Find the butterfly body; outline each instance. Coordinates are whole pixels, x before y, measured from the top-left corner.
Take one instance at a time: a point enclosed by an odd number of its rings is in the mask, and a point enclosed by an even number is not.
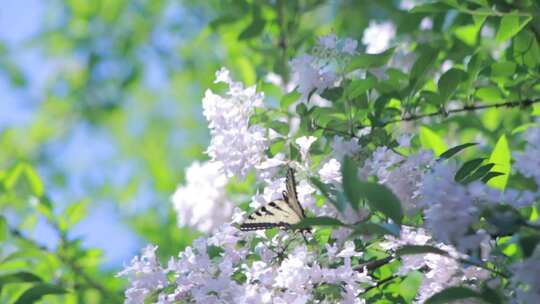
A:
[[[286,184],[287,191],[283,191],[283,199],[274,200],[257,209],[246,217],[240,225],[240,230],[245,231],[267,229],[277,227],[285,229],[289,229],[294,225],[299,223],[305,216],[304,211],[297,198],[296,184],[293,169],[289,168],[287,173]]]

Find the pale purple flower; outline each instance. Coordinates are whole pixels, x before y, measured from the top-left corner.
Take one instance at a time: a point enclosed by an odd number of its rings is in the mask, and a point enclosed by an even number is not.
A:
[[[133,258],[130,264],[117,274],[117,276],[126,276],[129,280],[129,286],[125,292],[126,297],[125,302],[127,304],[135,304],[144,303],[144,299],[155,290],[166,287],[168,282],[165,269],[162,268],[155,253],[158,247],[149,245],[144,248],[140,257],[137,256]]]
[[[525,137],[527,143],[523,152],[514,153],[515,163],[514,165],[515,169],[525,176],[535,179],[537,185],[540,185],[540,127],[532,127],[526,130]]]
[[[320,67],[315,57],[308,55],[301,55],[301,56],[294,58],[290,63],[292,70],[294,82],[296,83],[298,92],[302,94],[302,99],[307,100],[308,96],[312,93],[320,94],[326,89],[334,85],[337,79],[337,75],[332,70],[324,69]]]
[[[336,48],[337,44],[337,38],[335,34],[332,33],[324,36],[320,36],[318,39],[318,42],[320,46],[326,49],[330,49],[331,50]]]
[[[332,148],[332,153],[333,157],[339,161],[342,161],[345,155],[351,156],[360,151],[361,147],[358,143],[358,139],[354,138],[347,140],[342,137],[338,136],[334,136],[331,146]]]
[[[513,264],[511,268],[513,275],[510,280],[516,291],[516,295],[515,296],[518,303],[540,303],[540,246],[537,246],[532,256],[528,257],[528,258]]]
[[[356,52],[358,44],[358,41],[354,39],[348,38],[346,38],[343,43],[343,45],[342,52],[343,52],[350,55],[354,55]]]

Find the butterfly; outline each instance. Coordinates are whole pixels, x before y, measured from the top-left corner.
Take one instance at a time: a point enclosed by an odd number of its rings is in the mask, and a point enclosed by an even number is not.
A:
[[[286,181],[286,191],[282,191],[283,199],[274,200],[257,209],[246,217],[239,227],[241,231],[246,231],[266,229],[277,227],[285,229],[290,229],[293,225],[298,224],[301,220],[305,218],[305,212],[298,200],[294,171],[292,168],[288,167]]]

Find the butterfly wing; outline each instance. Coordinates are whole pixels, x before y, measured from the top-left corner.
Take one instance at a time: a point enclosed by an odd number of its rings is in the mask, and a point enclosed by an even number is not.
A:
[[[275,227],[288,228],[292,225],[299,223],[302,218],[296,212],[286,200],[275,200],[259,208],[249,215],[246,218],[240,225],[240,230],[246,231],[253,230],[267,229]]]
[[[287,197],[285,198],[289,205],[302,220],[305,216],[304,210],[299,202],[296,187],[296,183],[294,174],[294,170],[290,167],[288,167],[287,175],[286,180]]]

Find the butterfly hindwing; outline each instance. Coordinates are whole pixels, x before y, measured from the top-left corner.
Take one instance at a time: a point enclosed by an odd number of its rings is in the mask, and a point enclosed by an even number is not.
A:
[[[297,224],[302,218],[293,210],[288,202],[284,200],[275,200],[259,208],[252,213],[248,215],[240,225],[240,229],[244,231],[252,230],[267,229],[275,227],[288,228],[292,225]]]

